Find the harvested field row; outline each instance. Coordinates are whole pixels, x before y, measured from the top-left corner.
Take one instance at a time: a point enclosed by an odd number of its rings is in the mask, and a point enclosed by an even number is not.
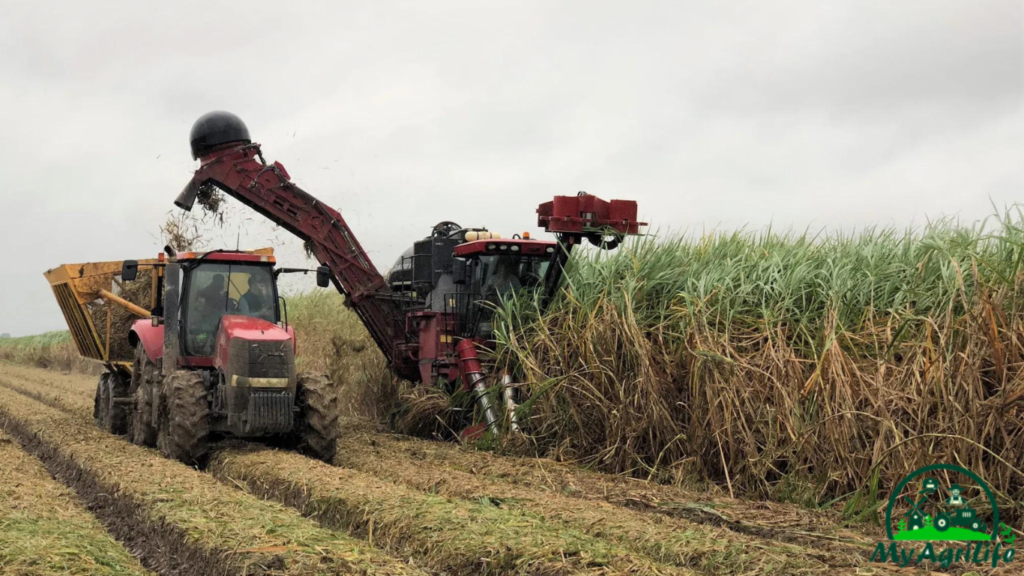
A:
[[[246,485],[256,494],[286,503],[330,527],[344,530],[395,553],[419,558],[426,568],[459,575],[490,574],[556,575],[563,574],[691,574],[689,570],[654,565],[646,558],[631,556],[628,552],[575,530],[554,528],[537,516],[519,511],[502,509],[488,502],[469,502],[421,493],[357,471],[341,469],[296,454],[251,446],[218,452],[209,466],[215,476],[227,482]]]
[[[864,563],[867,538],[838,530],[831,524],[806,526],[785,524],[774,531],[768,521],[755,526],[757,535],[777,540],[788,536],[813,541],[816,548],[789,545],[709,525],[698,525],[686,520],[619,508],[601,500],[598,489],[604,489],[608,500],[618,483],[650,485],[633,480],[609,478],[603,481],[598,474],[579,472],[579,477],[591,480],[584,497],[553,479],[573,475],[572,467],[547,461],[504,459],[481,453],[469,453],[453,446],[349,429],[344,430],[337,463],[363,473],[327,468],[317,469],[316,463],[292,454],[259,452],[244,456],[248,465],[237,464],[226,473],[260,494],[284,500],[316,516],[329,509],[373,508],[372,495],[356,496],[330,487],[369,486],[366,478],[384,478],[419,491],[493,505],[528,518],[541,518],[570,530],[580,530],[593,537],[606,539],[638,554],[681,567],[693,567],[709,573],[732,574],[755,570],[765,573],[823,573],[839,567],[852,568]],[[20,389],[52,404],[85,416],[92,407],[83,387],[56,386],[48,393],[38,384]],[[674,505],[704,521],[734,527],[715,502],[683,499]],[[472,462],[478,458],[502,469],[506,461],[515,464],[496,476],[472,470]],[[365,536],[369,526],[352,525],[352,518],[330,521]],[[409,494],[377,481],[377,494]],[[782,505],[760,505],[762,515],[769,516]],[[632,506],[629,495],[619,489],[619,505]],[[223,476],[226,469],[215,462],[214,469]],[[218,462],[229,462],[240,455],[234,454]],[[546,485],[537,481],[541,475],[548,477]],[[449,465],[438,465],[447,459],[456,460]],[[747,508],[759,505],[736,501]],[[517,476],[516,470],[533,470]],[[62,390],[73,391],[58,398]],[[793,519],[785,516],[779,524]],[[582,497],[594,500],[583,504]]]
[[[38,461],[26,452],[6,433],[0,432],[0,512],[0,573],[26,576],[60,574],[73,575],[122,575],[127,576],[149,574],[134,557],[106,532],[103,527],[77,500],[74,493],[53,479]]]
[[[416,461],[422,466],[461,471],[491,480],[507,482],[538,490],[589,500],[603,500],[617,505],[705,522],[722,524],[736,531],[772,536],[797,542],[846,540],[866,542],[875,539],[838,528],[842,521],[838,514],[827,511],[817,511],[790,504],[745,501],[674,486],[642,481],[630,477],[592,472],[579,467],[546,459],[495,455],[491,453],[466,449],[454,444],[416,439],[412,437],[372,431],[376,428],[368,421],[348,420],[342,437],[358,436],[360,447],[375,445],[388,452],[389,457]],[[59,396],[77,393],[91,399],[95,385],[94,378],[77,375],[58,375],[30,368],[4,364],[4,373],[45,386]]]
[[[449,549],[467,533],[480,534],[488,551],[493,554],[492,542],[517,548],[504,553],[522,557],[517,562],[550,557],[550,552],[580,557],[572,563],[596,563],[643,573],[644,563],[639,557],[646,556],[679,569],[692,568],[711,574],[734,574],[754,571],[765,574],[822,573],[856,565],[853,554],[835,554],[738,535],[726,529],[624,510],[604,503],[582,507],[580,501],[553,494],[534,492],[497,482],[487,482],[461,472],[437,472],[436,476],[453,479],[459,490],[448,491],[437,483],[408,482],[409,477],[416,474],[417,464],[407,458],[395,463],[366,448],[373,440],[351,432],[344,442],[353,454],[338,457],[342,463],[361,463],[361,472],[328,467],[294,454],[259,452],[249,455],[233,452],[213,461],[213,469],[217,475],[244,483],[258,494],[288,502],[331,526],[343,527],[368,538],[370,517],[376,514],[404,514],[417,509],[423,518],[445,514],[452,518],[443,522],[430,522],[433,531],[447,526],[457,534],[438,534],[435,538],[450,538]],[[80,393],[59,398],[52,393],[19,387],[26,392],[57,407],[72,411],[84,419],[92,403]],[[375,531],[404,529],[398,517],[375,520]],[[404,542],[396,535],[396,552],[429,545],[422,542]],[[552,539],[559,547],[546,553],[539,537]],[[625,559],[610,563],[616,547],[633,552],[636,558],[623,551],[617,552]],[[378,481],[374,477],[405,484],[417,492]],[[433,507],[421,492],[436,493]],[[383,503],[391,504],[400,499],[400,507],[382,508]],[[448,498],[480,503],[473,507]],[[673,568],[663,566],[661,572],[670,572]],[[18,387],[3,379],[4,386]],[[232,461],[242,456],[244,464]],[[449,559],[453,570],[459,565]],[[356,493],[360,485],[365,492]]]
[[[232,486],[245,486],[261,497],[277,500],[296,508],[327,526],[347,531],[402,556],[415,556],[429,568],[451,574],[686,574],[685,570],[653,565],[645,558],[631,558],[629,553],[577,531],[552,529],[536,516],[501,509],[489,504],[468,502],[427,495],[356,471],[340,469],[288,452],[280,452],[253,445],[244,449],[230,449],[219,452],[211,461],[211,470],[217,478]],[[64,396],[30,385],[22,387],[3,378],[1,385],[85,420],[92,402],[76,391]]]
[[[66,393],[77,392],[91,397],[95,390],[98,376],[75,373],[63,373],[51,370],[30,367],[6,361],[0,361],[0,373],[9,381],[45,386],[50,389]]]
[[[424,573],[348,537],[320,527],[284,506],[260,500],[245,492],[222,485],[208,475],[166,459],[149,450],[135,446],[94,428],[80,417],[57,410],[0,387],[0,416],[9,430],[59,478],[70,485],[114,535],[143,560],[143,564],[157,572],[212,575],[229,574],[330,574],[411,575]]]
[[[366,432],[373,428],[371,423],[347,421],[343,435],[347,446],[363,449],[373,445],[389,458],[416,461],[421,468],[465,472],[489,481],[501,481],[543,492],[548,492],[585,500],[598,500],[642,511],[650,511],[700,522],[721,524],[735,531],[797,542],[847,541],[852,544],[866,544],[876,539],[881,533],[870,537],[842,529],[842,519],[834,511],[814,510],[788,504],[747,501],[640,480],[626,476],[593,472],[579,467],[543,458],[499,456],[492,453],[463,448],[456,444],[421,440],[407,436],[378,432]]]
[[[660,561],[682,566],[693,566],[704,572],[716,574],[755,573],[803,574],[840,572],[845,568],[851,572],[867,564],[868,543],[823,539],[814,547],[783,543],[770,539],[737,533],[726,528],[659,514],[647,514],[600,500],[585,501],[549,491],[490,479],[469,473],[426,464],[415,459],[392,454],[366,435],[343,434],[340,438],[336,464],[368,473],[427,492],[473,500],[489,500],[505,508],[524,510],[557,524],[580,527],[593,536],[607,539]],[[745,554],[737,555],[735,550],[744,550]],[[714,514],[714,510],[708,506],[707,513]]]

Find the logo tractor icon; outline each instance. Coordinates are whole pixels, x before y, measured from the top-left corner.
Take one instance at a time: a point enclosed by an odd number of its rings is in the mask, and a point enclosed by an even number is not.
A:
[[[975,531],[981,531],[986,527],[977,517],[977,513],[973,508],[965,507],[966,503],[963,497],[963,488],[955,483],[948,489],[950,496],[945,502],[949,508],[937,515],[934,525],[938,531],[943,532],[954,526],[966,528]]]

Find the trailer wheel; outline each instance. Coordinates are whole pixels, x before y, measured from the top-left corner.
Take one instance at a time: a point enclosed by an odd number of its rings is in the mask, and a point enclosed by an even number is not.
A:
[[[204,380],[199,372],[179,370],[174,372],[164,379],[162,389],[164,411],[160,413],[157,442],[160,450],[165,456],[189,464],[199,464],[207,451],[207,441],[210,431],[209,408]]]
[[[110,404],[109,397],[109,387],[108,383],[109,373],[104,372],[99,378],[95,394],[93,415],[96,426],[106,431],[109,426],[109,408]]]
[[[300,373],[297,378],[296,403],[299,409],[295,422],[293,435],[298,445],[299,450],[321,460],[330,463],[336,454],[338,427],[338,398],[336,385],[325,376]]]
[[[153,423],[153,371],[155,367],[148,359],[141,342],[137,345],[133,366],[131,386],[131,392],[134,396],[135,401],[134,409],[131,414],[131,439],[133,443],[143,446],[155,447],[157,439],[157,430]]]
[[[109,373],[107,381],[108,391],[108,425],[107,430],[116,435],[126,435],[129,431],[129,420],[130,414],[129,407],[123,403],[123,399],[128,398],[129,384],[122,373],[118,372]],[[118,402],[119,398],[122,402]]]

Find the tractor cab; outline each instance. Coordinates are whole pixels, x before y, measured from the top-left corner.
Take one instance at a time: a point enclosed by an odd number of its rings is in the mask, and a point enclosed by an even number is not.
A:
[[[272,256],[258,256],[264,260],[238,257],[251,256],[246,254],[231,254],[232,259],[189,257],[176,259],[182,265],[181,324],[181,341],[184,354],[188,356],[203,357],[214,356],[218,331],[225,317],[242,317],[265,323],[264,328],[277,324],[280,320]],[[253,326],[258,326],[260,322],[246,322]]]

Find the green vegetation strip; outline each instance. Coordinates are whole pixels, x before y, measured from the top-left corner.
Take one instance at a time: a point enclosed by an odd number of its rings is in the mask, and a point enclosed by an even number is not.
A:
[[[543,575],[580,574],[624,575],[691,574],[687,569],[653,565],[650,561],[577,530],[551,526],[536,514],[500,508],[490,501],[469,502],[421,493],[358,471],[340,469],[291,453],[251,447],[220,452],[211,460],[210,469],[215,476],[229,483],[245,484],[256,494],[281,501],[333,528],[343,529],[399,555],[417,557],[427,568],[451,575],[502,574]]]
[[[57,476],[74,488],[79,496],[115,536],[141,557],[146,566],[158,572],[213,575],[242,574],[272,574],[286,576],[312,574],[356,574],[382,576],[420,574],[424,573],[344,535],[320,527],[284,506],[258,499],[245,492],[222,485],[212,477],[100,431],[81,418],[40,404],[6,388],[0,388],[0,421]]]
[[[99,522],[83,508],[71,491],[50,477],[39,461],[28,454],[7,434],[0,432],[0,539],[0,573],[25,576],[66,574],[71,575],[142,575],[148,573],[129,552],[110,536]]]
[[[36,335],[13,338],[0,338],[0,347],[4,347],[8,348],[15,347],[37,347],[54,345],[70,341],[70,332],[66,330],[57,330]]]

